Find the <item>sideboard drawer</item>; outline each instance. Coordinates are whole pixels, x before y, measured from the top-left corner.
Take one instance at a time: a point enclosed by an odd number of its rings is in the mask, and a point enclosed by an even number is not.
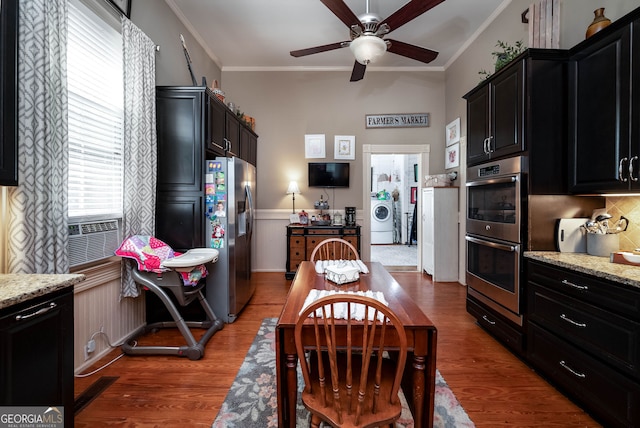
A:
[[[308,229],[308,235],[339,235],[341,234],[341,230],[337,229],[331,229],[327,228],[329,229]]]

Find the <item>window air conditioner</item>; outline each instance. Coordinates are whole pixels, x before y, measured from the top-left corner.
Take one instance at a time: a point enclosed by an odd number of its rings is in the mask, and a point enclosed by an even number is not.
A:
[[[69,262],[70,268],[87,263],[93,262],[113,256],[115,251],[121,243],[119,220],[108,220],[106,221],[71,224],[69,226],[69,242],[68,246]]]

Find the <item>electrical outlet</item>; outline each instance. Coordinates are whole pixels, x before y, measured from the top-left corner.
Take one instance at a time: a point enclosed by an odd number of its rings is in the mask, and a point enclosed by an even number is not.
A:
[[[96,345],[95,340],[91,339],[87,342],[86,347],[86,349],[87,353],[91,353],[95,351]]]

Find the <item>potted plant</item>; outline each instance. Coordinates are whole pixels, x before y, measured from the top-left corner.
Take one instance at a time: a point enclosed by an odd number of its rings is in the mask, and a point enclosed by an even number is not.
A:
[[[494,72],[496,72],[505,66],[509,63],[516,57],[522,53],[526,48],[522,41],[517,41],[514,45],[498,40],[495,46],[501,49],[499,51],[495,51],[490,54],[495,58],[495,68]],[[485,79],[492,75],[484,69],[478,72],[480,75],[484,76]]]

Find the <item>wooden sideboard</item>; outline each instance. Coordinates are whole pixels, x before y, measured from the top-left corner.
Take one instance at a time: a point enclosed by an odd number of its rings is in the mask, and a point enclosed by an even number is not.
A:
[[[321,226],[293,224],[287,226],[287,247],[286,270],[285,277],[288,279],[293,279],[298,267],[302,261],[309,260],[311,253],[317,244],[325,239],[332,238],[341,238],[351,243],[360,252],[360,226]]]

